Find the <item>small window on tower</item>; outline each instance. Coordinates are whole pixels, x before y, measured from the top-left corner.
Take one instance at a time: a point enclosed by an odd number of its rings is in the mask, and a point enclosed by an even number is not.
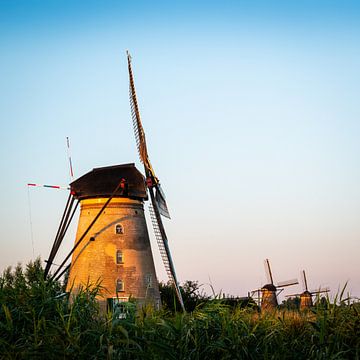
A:
[[[117,224],[115,228],[115,233],[118,234],[123,234],[124,232],[123,226],[121,224]]]
[[[146,274],[145,278],[146,286],[149,288],[153,287],[152,286],[152,275],[150,274]]]
[[[116,292],[124,292],[124,282],[120,279],[118,279],[116,283]]]
[[[119,264],[123,264],[124,262],[124,258],[123,254],[121,250],[117,250],[116,255],[116,263]]]

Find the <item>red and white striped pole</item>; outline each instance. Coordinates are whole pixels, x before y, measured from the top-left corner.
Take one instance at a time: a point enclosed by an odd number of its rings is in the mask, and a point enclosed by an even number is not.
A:
[[[59,189],[70,190],[70,187],[66,186],[53,185],[39,184],[31,183],[26,184],[29,186],[36,187],[41,187],[50,188]]]

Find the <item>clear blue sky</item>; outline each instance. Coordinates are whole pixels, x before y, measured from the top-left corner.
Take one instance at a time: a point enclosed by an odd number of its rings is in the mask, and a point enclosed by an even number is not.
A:
[[[217,291],[241,295],[265,282],[263,260],[267,257],[271,260],[275,277],[279,281],[298,276],[301,269],[307,269],[310,286],[328,285],[335,291],[347,281],[353,294],[360,296],[359,254],[360,246],[360,116],[359,106],[360,74],[360,6],[354,1],[197,1],[160,2],[78,1],[8,1],[0,0],[0,104],[1,188],[0,269],[32,258],[32,247],[27,182],[65,184],[69,182],[65,138],[70,136],[75,175],[80,176],[94,167],[130,162],[139,164],[133,136],[128,99],[128,79],[125,50],[129,49],[132,55],[138,96],[151,159],[166,192],[172,218],[166,225],[179,278],[211,282]],[[32,188],[29,193],[35,254],[45,259],[49,252],[67,196],[66,192]],[[158,252],[153,242],[159,279],[166,279]],[[72,246],[71,232],[64,245],[64,253]]]

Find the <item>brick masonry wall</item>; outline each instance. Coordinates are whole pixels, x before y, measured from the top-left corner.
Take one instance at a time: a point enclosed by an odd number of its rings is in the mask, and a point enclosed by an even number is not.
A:
[[[113,198],[107,207],[73,254],[67,288],[68,291],[76,292],[79,286],[93,285],[100,281],[102,288],[101,295],[104,299],[116,297],[133,297],[141,303],[150,302],[156,304],[160,303],[160,297],[148,232],[142,202],[125,198]],[[81,208],[77,232],[76,241],[80,238],[99,211],[107,199],[103,198],[81,200]],[[123,264],[117,264],[116,254],[119,249],[123,255]],[[117,292],[116,285],[118,280],[123,281],[124,290]],[[123,233],[118,235],[115,228],[119,223],[122,227]]]
[[[261,290],[262,296],[261,305],[261,309],[264,310],[270,309],[270,310],[274,309],[278,306],[276,294],[276,291],[272,291],[267,289],[262,288]]]

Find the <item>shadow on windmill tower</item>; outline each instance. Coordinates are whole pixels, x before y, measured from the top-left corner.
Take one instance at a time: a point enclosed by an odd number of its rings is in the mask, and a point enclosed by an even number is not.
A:
[[[128,53],[128,65],[130,84],[130,103],[136,141],[141,162],[144,164],[145,178],[133,163],[99,168],[95,168],[70,184],[70,193],[58,231],[45,268],[45,277],[47,277],[56,255],[78,205],[81,206],[75,245],[56,271],[52,274],[51,279],[59,279],[68,272],[67,291],[76,294],[81,287],[102,282],[98,298],[102,310],[111,309],[116,305],[133,298],[139,306],[150,304],[160,308],[160,295],[144,212],[144,202],[150,198],[150,214],[156,238],[169,279],[173,285],[182,308],[184,311],[184,306],[173,263],[164,226],[161,216],[170,217],[163,192],[148,157],[144,131],[140,119],[131,65],[131,58]],[[65,266],[68,262],[72,255],[71,263]]]

